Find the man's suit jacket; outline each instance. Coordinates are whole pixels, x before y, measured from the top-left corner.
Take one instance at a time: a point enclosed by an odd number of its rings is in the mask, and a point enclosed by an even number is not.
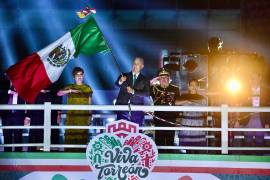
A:
[[[120,85],[119,82],[120,77],[121,79],[121,75],[118,77],[115,83],[120,89],[116,102],[117,105],[124,105],[128,104],[129,99],[130,100],[130,104],[139,105],[143,105],[144,103],[144,97],[148,97],[150,93],[150,83],[148,79],[143,75],[140,73],[137,78],[133,87],[132,83],[133,85],[133,76],[132,72],[128,72],[130,73],[124,73],[123,75],[127,77],[127,80]],[[131,94],[127,92],[127,87],[129,86],[135,90],[135,94]]]

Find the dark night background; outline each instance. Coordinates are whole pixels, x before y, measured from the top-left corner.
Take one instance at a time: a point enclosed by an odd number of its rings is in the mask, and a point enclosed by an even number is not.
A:
[[[2,73],[11,65],[34,52],[43,48],[60,37],[78,24],[85,21],[77,17],[75,12],[89,5],[97,9],[96,19],[118,62],[122,71],[129,71],[134,57],[141,56],[145,58],[145,68],[143,72],[150,78],[154,77],[160,65],[161,56],[165,49],[167,52],[186,51],[193,53],[207,54],[207,42],[210,36],[219,36],[223,41],[224,49],[229,51],[250,52],[256,52],[260,55],[264,56],[266,60],[270,60],[270,43],[269,39],[270,27],[270,1],[266,0],[147,0],[130,1],[122,0],[93,0],[89,1],[75,0],[12,0],[6,1],[0,0],[0,69]],[[116,91],[113,84],[119,73],[111,53],[106,54],[98,54],[90,57],[80,56],[68,65],[57,83],[58,88],[73,81],[71,71],[74,66],[83,66],[86,72],[85,82],[94,88],[94,104],[111,104]]]

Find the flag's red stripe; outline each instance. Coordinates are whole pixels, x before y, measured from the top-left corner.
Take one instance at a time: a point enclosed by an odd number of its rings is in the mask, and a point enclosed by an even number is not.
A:
[[[261,175],[270,176],[270,169],[266,169],[246,168],[225,168],[203,167],[178,167],[160,166],[156,166],[153,170],[153,172],[172,173],[199,173],[220,174],[229,174],[250,175]],[[65,165],[19,165],[15,166],[7,165],[0,165],[0,171],[91,171],[91,167],[82,165],[81,166],[77,165],[69,165],[71,166]]]
[[[12,66],[7,70],[7,74],[20,96],[22,98],[29,103],[34,103],[36,97],[41,90],[47,87],[51,84],[51,82],[46,72],[44,65],[41,60],[39,55],[36,53],[34,53]]]

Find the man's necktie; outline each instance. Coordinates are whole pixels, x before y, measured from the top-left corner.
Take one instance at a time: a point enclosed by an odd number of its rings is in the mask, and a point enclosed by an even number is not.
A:
[[[132,86],[134,86],[136,79],[136,75],[134,73],[133,77],[133,81]]]

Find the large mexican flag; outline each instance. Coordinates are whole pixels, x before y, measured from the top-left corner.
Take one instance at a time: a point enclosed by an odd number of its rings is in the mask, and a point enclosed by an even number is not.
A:
[[[19,94],[26,102],[30,103],[34,103],[36,97],[41,90],[47,87],[52,83],[58,80],[63,70],[69,61],[80,53],[91,55],[99,52],[103,52],[108,50],[108,46],[107,46],[102,34],[94,18],[91,15],[87,22],[81,24],[65,34],[60,38],[46,47],[21,60],[16,64],[11,66],[6,73],[15,88]]]

